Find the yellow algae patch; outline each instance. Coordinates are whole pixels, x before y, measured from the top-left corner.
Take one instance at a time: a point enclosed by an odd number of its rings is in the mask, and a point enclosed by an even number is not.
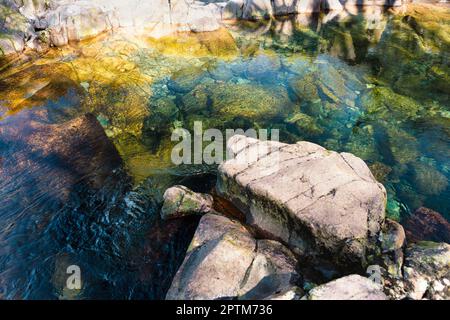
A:
[[[129,136],[124,136],[120,138],[120,141],[113,139],[113,140],[126,166],[128,172],[131,177],[133,177],[135,183],[139,183],[149,176],[157,170],[172,167],[171,154],[174,144],[167,137],[160,141],[160,144],[157,150],[152,150],[143,144],[136,138]]]
[[[147,39],[148,44],[156,49],[163,54],[168,55],[175,55],[195,57],[205,57],[210,56],[219,57],[224,59],[237,57],[238,53],[238,49],[234,39],[227,29],[222,28],[216,31],[200,33],[178,33],[175,35],[165,36],[158,39],[152,38]]]
[[[136,65],[131,59],[134,53],[139,50],[138,46],[124,40],[108,40],[110,41],[94,42],[89,44],[85,44],[73,53],[62,50],[61,55],[62,59],[66,60],[65,64],[71,67],[72,71],[72,78],[76,79],[81,82],[89,82],[96,81],[105,84],[112,84],[117,85],[124,84],[128,85],[132,84],[141,85],[145,83],[151,83],[152,79],[146,75],[142,73]],[[77,55],[72,59],[70,59],[70,54]],[[69,59],[64,59],[64,57],[69,57]]]
[[[450,7],[446,6],[440,6],[432,4],[409,4],[404,15],[408,17],[407,22],[419,35],[424,36],[424,38],[431,39],[435,46],[433,49],[442,50],[441,45],[450,46]]]

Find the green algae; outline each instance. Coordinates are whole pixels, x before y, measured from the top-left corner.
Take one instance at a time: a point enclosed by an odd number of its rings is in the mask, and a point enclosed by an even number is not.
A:
[[[401,119],[414,119],[418,117],[418,114],[423,107],[413,99],[396,93],[392,89],[385,87],[376,87],[362,97],[362,104],[368,114],[378,117],[387,118],[393,115]]]
[[[401,212],[400,203],[391,195],[393,194],[388,193],[388,197],[386,209],[386,217],[395,221],[400,221],[401,219]]]
[[[304,134],[309,135],[318,135],[323,133],[325,131],[319,126],[314,118],[306,114],[299,112],[297,113],[296,113],[292,116],[286,119],[286,122],[291,124],[295,124],[299,131]]]

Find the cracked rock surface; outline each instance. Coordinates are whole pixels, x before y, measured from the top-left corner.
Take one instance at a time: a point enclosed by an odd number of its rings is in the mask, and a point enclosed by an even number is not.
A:
[[[409,245],[406,250],[405,263],[403,269],[406,285],[407,297],[414,299],[420,299],[424,298],[435,299],[447,299],[450,295],[450,245],[446,243],[437,243],[425,241]]]
[[[318,145],[307,142],[300,142],[291,145],[269,141],[263,141],[243,136],[237,135],[228,140],[227,151],[235,157],[223,163],[219,168],[217,191],[246,214],[246,223],[256,227],[275,239],[279,239],[290,247],[295,253],[316,261],[327,261],[338,267],[359,267],[364,265],[366,253],[375,242],[385,215],[386,192],[383,186],[376,181],[366,164],[360,159],[351,154],[329,151]]]
[[[267,240],[256,240],[242,224],[219,215],[213,214],[206,214],[201,219],[185,258],[175,277],[165,299],[173,300],[186,299],[218,299],[231,298],[262,299],[280,293],[284,288],[294,286],[301,276],[295,271],[297,261],[291,252],[281,244],[275,241]]]

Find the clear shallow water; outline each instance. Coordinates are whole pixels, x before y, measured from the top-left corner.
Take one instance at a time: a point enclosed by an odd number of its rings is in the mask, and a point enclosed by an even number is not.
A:
[[[3,67],[0,76],[0,150],[3,167],[22,149],[20,143],[6,137],[5,132],[26,132],[32,123],[52,124],[64,122],[87,112],[93,112],[121,154],[134,185],[106,182],[102,193],[91,195],[77,189],[76,196],[62,206],[54,197],[58,190],[36,190],[32,187],[40,178],[38,173],[22,172],[1,184],[0,231],[0,295],[7,298],[160,298],[179,262],[174,256],[183,251],[189,229],[179,239],[179,249],[148,245],[167,225],[156,229],[159,201],[165,188],[180,181],[197,190],[208,191],[215,183],[210,167],[190,167],[174,168],[170,160],[170,131],[178,126],[191,129],[194,121],[202,121],[204,128],[279,128],[281,140],[290,143],[300,140],[316,142],[332,150],[352,152],[366,161],[378,179],[386,186],[389,195],[388,212],[390,217],[401,221],[422,204],[450,218],[450,156],[449,50],[448,34],[437,31],[448,30],[449,12],[442,11],[439,29],[423,13],[420,18],[412,13],[402,17],[375,11],[356,13],[347,17],[315,16],[300,16],[267,23],[244,23],[229,27],[231,34],[224,31],[209,34],[183,35],[156,40],[116,35],[109,35]],[[60,267],[68,260],[86,267],[86,289],[74,295],[61,290]],[[163,275],[155,272],[152,260],[159,251],[168,253],[171,265]],[[44,167],[50,170],[55,164],[51,162]]]

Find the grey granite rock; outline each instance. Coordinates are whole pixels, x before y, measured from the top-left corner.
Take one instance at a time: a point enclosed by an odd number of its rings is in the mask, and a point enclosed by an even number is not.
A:
[[[366,251],[374,245],[384,219],[386,200],[386,192],[383,186],[377,182],[364,162],[351,154],[329,151],[317,145],[307,142],[301,142],[291,145],[268,141],[259,141],[255,139],[236,135],[228,141],[227,147],[230,154],[234,154],[234,158],[223,163],[219,168],[217,187],[218,192],[237,206],[247,216],[247,223],[284,242],[297,254],[328,261],[335,266],[361,266],[365,264]]]

